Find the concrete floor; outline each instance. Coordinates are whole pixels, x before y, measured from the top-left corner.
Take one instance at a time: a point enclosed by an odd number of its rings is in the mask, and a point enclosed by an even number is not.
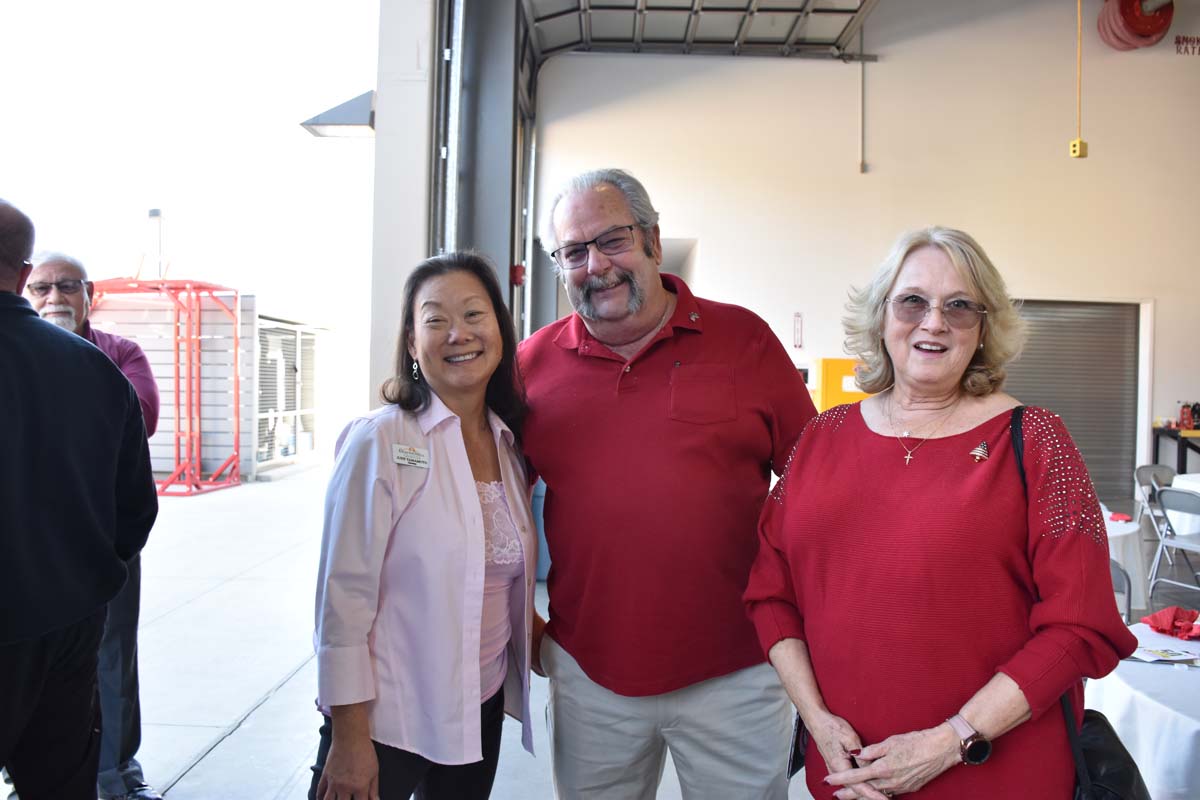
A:
[[[303,800],[309,785],[320,718],[314,707],[316,672],[311,643],[314,592],[326,467],[313,467],[278,479],[192,497],[166,497],[143,559],[143,595],[139,642],[144,743],[139,754],[148,781],[173,800]],[[545,720],[547,681],[534,677],[533,692],[535,759],[520,747],[520,725],[507,719],[493,799],[500,800],[553,798]],[[658,796],[666,800],[683,797],[669,762]],[[810,798],[800,781],[795,780],[791,798]],[[539,584],[537,604],[546,613],[545,587]]]
[[[174,800],[300,800],[306,797],[320,718],[313,705],[316,678],[311,639],[314,591],[326,467],[286,473],[282,478],[193,497],[169,497],[162,500],[160,516],[143,557],[143,593],[140,636],[143,726],[142,761],[147,779]],[[553,797],[544,714],[548,684],[535,676],[533,687],[536,759],[521,750],[519,724],[507,720],[494,796],[498,800],[534,800]],[[1169,587],[1155,594],[1156,606],[1177,603],[1195,606],[1197,594]],[[668,800],[682,797],[670,763],[657,797]],[[789,797],[810,798],[799,775]],[[538,606],[545,613],[545,585],[539,587]]]

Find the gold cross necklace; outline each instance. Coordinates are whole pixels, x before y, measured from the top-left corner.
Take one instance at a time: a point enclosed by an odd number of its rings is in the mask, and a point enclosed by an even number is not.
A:
[[[894,390],[893,394],[888,396],[888,419],[892,430],[892,434],[905,452],[905,466],[909,465],[916,451],[939,431],[944,424],[953,414],[961,400],[961,393],[946,413],[941,417],[933,430],[912,448],[907,447],[897,429],[893,414],[894,410],[893,406]],[[904,437],[909,437],[910,431],[904,430]]]

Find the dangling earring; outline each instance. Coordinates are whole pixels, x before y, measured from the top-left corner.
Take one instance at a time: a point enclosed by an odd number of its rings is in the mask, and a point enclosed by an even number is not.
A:
[[[414,358],[412,365],[412,378],[413,382],[419,382],[420,378],[419,367],[417,362]]]

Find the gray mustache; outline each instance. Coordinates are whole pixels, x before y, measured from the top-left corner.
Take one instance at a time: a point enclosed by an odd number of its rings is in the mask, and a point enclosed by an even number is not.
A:
[[[588,278],[581,287],[581,293],[585,298],[589,297],[596,291],[600,291],[610,289],[625,283],[632,285],[634,282],[631,273],[619,272],[613,280],[606,280],[600,276],[593,276]]]

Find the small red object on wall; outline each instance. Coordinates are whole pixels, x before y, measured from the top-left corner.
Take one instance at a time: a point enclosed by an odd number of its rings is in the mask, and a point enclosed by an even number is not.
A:
[[[513,286],[523,286],[525,279],[525,269],[524,265],[518,264],[510,265],[510,284]]]

